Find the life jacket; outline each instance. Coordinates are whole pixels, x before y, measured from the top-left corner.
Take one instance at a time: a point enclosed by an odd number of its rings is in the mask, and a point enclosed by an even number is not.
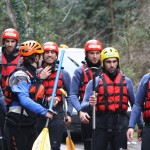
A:
[[[49,77],[43,80],[43,86],[45,87],[46,91],[45,95],[46,99],[50,97],[52,94],[54,85],[57,72],[58,71],[53,71],[49,76]],[[56,92],[56,98],[57,96],[60,100],[59,103],[62,102],[62,94],[60,90],[58,89],[63,88],[64,88],[63,85],[62,75],[62,71],[61,70],[60,75],[58,81]],[[47,101],[45,105],[48,105]]]
[[[18,56],[20,55],[16,56],[16,58],[10,63],[8,63],[3,53],[1,52],[0,51],[1,55],[0,53],[1,56],[0,61],[1,59],[0,65],[1,63],[1,73],[2,81],[0,82],[2,82],[1,86],[2,84],[2,89],[3,91],[6,84],[7,77],[9,76],[11,72],[15,70],[20,64],[20,61],[22,61],[22,57]]]
[[[93,74],[92,70],[88,67],[87,63],[84,63],[82,66],[82,71],[83,75],[81,79],[82,81],[81,86],[80,84],[79,93],[80,101],[81,103],[84,97],[85,90],[88,83],[92,78],[93,80]],[[101,67],[96,70],[96,74],[99,75],[101,70]]]
[[[129,102],[128,93],[125,77],[125,76],[119,72],[114,81],[114,82],[110,80],[110,78],[104,73],[102,73],[100,77],[100,81],[98,87],[98,100],[96,108],[96,111],[100,111],[102,112],[109,111],[113,112],[120,111],[127,111],[128,107],[128,100]]]
[[[145,101],[144,106],[144,111],[143,115],[145,122],[150,122],[150,78],[147,84],[147,88]]]
[[[9,85],[9,77],[15,72],[21,70],[23,71],[30,77],[31,81],[31,86],[29,90],[29,97],[36,102],[41,103],[42,103],[43,99],[45,95],[45,89],[41,82],[41,80],[32,76],[32,75],[27,69],[23,67],[18,67],[20,68],[16,68],[10,75],[7,79],[5,88],[4,89],[4,99],[8,107],[10,103],[11,104],[12,101],[19,101],[17,95],[13,93],[10,86]]]
[[[88,83],[93,77],[93,74],[91,70],[87,65],[87,63],[86,63],[82,65],[82,69],[83,77],[81,85],[79,89],[80,102],[81,101],[82,101],[84,96],[85,90]]]

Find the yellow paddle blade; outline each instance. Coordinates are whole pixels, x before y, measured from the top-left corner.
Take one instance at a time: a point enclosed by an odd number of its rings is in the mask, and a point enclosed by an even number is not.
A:
[[[61,43],[60,48],[63,48],[68,49],[70,47],[66,46],[68,45],[62,44]]]
[[[67,150],[75,150],[75,146],[71,138],[72,137],[67,137],[66,140],[66,144]]]
[[[59,89],[64,96],[68,95],[67,94],[65,90],[61,88]]]
[[[40,134],[35,141],[33,145],[32,150],[51,150],[50,141],[49,135],[48,128],[44,128]]]

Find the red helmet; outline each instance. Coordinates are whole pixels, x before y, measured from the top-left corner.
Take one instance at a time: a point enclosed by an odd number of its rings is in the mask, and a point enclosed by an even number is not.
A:
[[[50,51],[48,50],[54,51],[58,54],[59,53],[59,49],[57,44],[54,42],[48,42],[44,43],[43,47],[44,51]]]
[[[102,47],[102,43],[101,45],[100,41],[96,40],[88,40],[90,41],[86,42],[85,47],[84,45],[85,53],[89,51],[100,51],[101,52],[103,48]]]
[[[19,34],[17,30],[10,28],[9,28],[5,30],[4,31],[2,34],[2,44],[4,44],[4,39],[15,39],[18,43],[19,38]]]
[[[38,42],[33,40],[28,40],[30,41],[23,42],[20,47],[19,50],[18,54],[24,57],[27,57],[32,55],[33,54],[42,54],[44,51],[42,47]]]

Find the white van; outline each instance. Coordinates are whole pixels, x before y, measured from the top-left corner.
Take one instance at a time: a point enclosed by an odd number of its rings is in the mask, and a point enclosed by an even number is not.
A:
[[[78,68],[81,64],[82,66],[82,60],[83,62],[85,58],[84,49],[80,48],[70,48],[66,49],[63,50],[65,50],[63,62],[62,67],[64,67],[65,70],[68,71],[69,75],[70,73],[71,79],[76,68]],[[62,48],[58,49],[60,50],[59,55],[60,56]]]
[[[77,69],[80,65],[81,67],[83,60],[84,62],[85,56],[84,49],[80,48],[67,48],[69,49],[65,49],[64,57],[63,59],[62,68],[63,66],[65,71],[66,70],[70,75],[72,79],[73,75],[73,74],[76,68]],[[72,122],[70,127],[70,131],[73,133],[81,133],[81,129],[80,120],[76,110],[74,109],[73,108],[72,118]],[[61,50],[64,48],[60,48],[59,56],[60,58]]]

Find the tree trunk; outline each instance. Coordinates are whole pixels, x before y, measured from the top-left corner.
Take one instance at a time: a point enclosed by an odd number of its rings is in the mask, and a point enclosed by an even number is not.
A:
[[[11,21],[14,28],[17,28],[16,19],[16,18],[12,10],[11,9],[10,4],[10,0],[3,0],[4,4],[6,5],[6,9],[9,19],[10,17],[10,21]]]

